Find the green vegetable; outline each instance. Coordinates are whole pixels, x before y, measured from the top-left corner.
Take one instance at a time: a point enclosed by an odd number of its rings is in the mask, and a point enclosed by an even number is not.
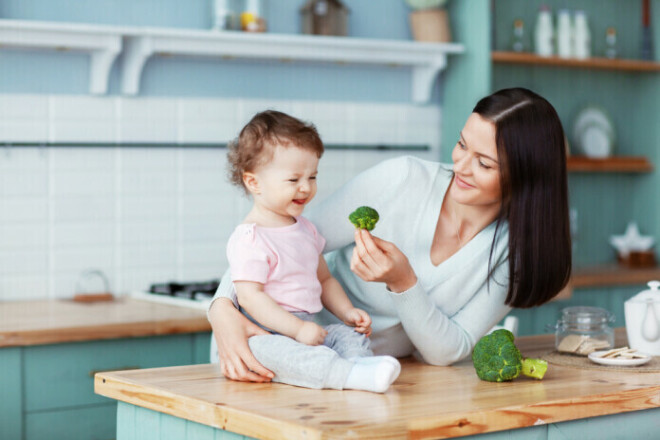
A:
[[[514,336],[509,330],[500,329],[482,337],[475,346],[472,355],[473,364],[480,379],[493,382],[511,381],[521,374],[537,379],[542,379],[547,371],[548,365],[545,360],[528,358],[524,359],[514,343]]]
[[[348,217],[351,223],[357,228],[361,229],[365,229],[369,231],[373,230],[376,224],[379,219],[379,215],[377,211],[371,207],[365,206],[361,206],[351,213]]]

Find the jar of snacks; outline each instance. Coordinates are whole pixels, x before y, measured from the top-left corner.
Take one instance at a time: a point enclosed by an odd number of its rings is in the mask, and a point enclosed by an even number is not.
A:
[[[610,325],[614,320],[614,316],[608,311],[602,308],[596,307],[577,306],[562,309],[562,316],[555,326],[556,342],[556,349],[560,352],[585,356],[595,351],[608,349],[614,347],[614,330]]]

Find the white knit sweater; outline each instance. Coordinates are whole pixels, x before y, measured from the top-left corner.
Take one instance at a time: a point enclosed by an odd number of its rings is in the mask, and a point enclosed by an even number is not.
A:
[[[430,364],[449,365],[469,355],[476,341],[503,318],[511,309],[504,304],[509,282],[507,256],[508,232],[505,225],[500,229],[490,264],[496,269],[488,283],[489,258],[496,224],[490,224],[452,256],[436,267],[430,260],[430,249],[445,193],[451,180],[451,166],[407,156],[385,161],[358,175],[328,198],[306,211],[306,217],[312,221],[327,241],[325,251],[331,271],[343,286],[354,305],[367,311],[373,319],[372,347],[376,354],[390,354],[398,357],[415,354]],[[397,294],[389,291],[383,283],[366,283],[349,270],[354,240],[354,228],[347,219],[349,213],[363,204],[379,211],[380,219],[372,233],[385,240],[393,242],[408,258],[418,278],[418,283],[407,291]],[[215,297],[231,297],[231,287],[226,275]],[[320,317],[325,322],[333,322],[337,319],[325,310]]]

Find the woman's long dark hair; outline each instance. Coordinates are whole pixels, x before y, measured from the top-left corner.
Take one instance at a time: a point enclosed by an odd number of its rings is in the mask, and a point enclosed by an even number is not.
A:
[[[510,279],[506,303],[512,307],[527,308],[545,303],[555,296],[568,282],[571,271],[571,243],[569,222],[565,138],[560,120],[553,106],[545,99],[529,90],[521,88],[512,88],[499,91],[479,101],[473,111],[495,125],[502,194],[502,205],[497,224],[491,255],[499,232],[504,221],[508,222],[508,260]]]

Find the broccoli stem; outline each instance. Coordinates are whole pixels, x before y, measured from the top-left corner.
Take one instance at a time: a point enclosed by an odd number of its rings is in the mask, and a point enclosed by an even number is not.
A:
[[[525,375],[539,380],[543,378],[547,370],[548,366],[547,361],[541,359],[525,358],[522,363],[522,373]]]

